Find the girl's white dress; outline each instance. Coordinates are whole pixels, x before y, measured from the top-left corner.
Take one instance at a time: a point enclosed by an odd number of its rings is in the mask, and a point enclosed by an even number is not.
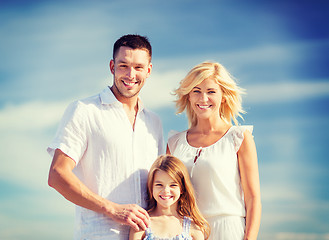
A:
[[[187,130],[173,135],[168,139],[168,146],[171,154],[179,158],[186,166],[190,174],[192,183],[195,189],[198,206],[210,225],[211,229],[211,234],[209,239],[224,240],[242,240],[244,236],[246,211],[245,213],[244,195],[241,184],[237,155],[237,153],[244,139],[244,131],[248,129],[252,134],[253,126],[232,126],[225,134],[224,136],[215,143],[207,147],[198,148],[190,146],[187,140]]]

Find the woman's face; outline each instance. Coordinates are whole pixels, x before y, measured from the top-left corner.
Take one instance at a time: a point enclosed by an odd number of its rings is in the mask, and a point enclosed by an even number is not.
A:
[[[208,78],[199,84],[195,86],[189,94],[189,100],[192,108],[196,115],[198,119],[208,119],[214,117],[218,117],[221,115],[219,110],[222,103],[224,102],[223,93],[219,85],[214,79]]]

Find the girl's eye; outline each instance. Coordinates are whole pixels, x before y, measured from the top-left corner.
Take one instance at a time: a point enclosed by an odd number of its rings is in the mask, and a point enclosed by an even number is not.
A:
[[[217,92],[213,91],[209,91],[208,93],[209,93],[213,94]]]

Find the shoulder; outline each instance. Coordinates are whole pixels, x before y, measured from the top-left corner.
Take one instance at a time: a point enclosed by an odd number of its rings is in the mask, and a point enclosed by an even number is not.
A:
[[[143,109],[143,110],[145,117],[147,120],[161,124],[161,120],[159,116],[159,115],[152,111],[146,108]]]
[[[95,95],[78,100],[72,102],[68,105],[67,109],[73,111],[84,111],[88,109],[88,107],[98,105],[100,105],[100,98],[98,93],[97,95]]]
[[[190,233],[191,236],[193,240],[202,240],[204,239],[204,235],[201,229],[193,222],[191,222]]]
[[[253,133],[253,126],[251,125],[245,125],[243,126],[232,126],[229,131],[229,133],[232,137],[233,142],[235,151],[238,152],[243,142],[247,142],[245,140],[246,138],[248,142],[250,139],[253,140],[252,131]]]
[[[176,139],[176,140],[184,136],[185,136],[185,135],[187,131],[187,130],[181,132],[174,130],[170,130],[168,134],[168,139],[172,139],[172,140]]]
[[[237,126],[232,126],[230,129],[230,131],[231,133],[243,136],[244,134],[244,132],[249,132],[251,135],[253,132],[253,125],[241,125]]]
[[[180,139],[184,138],[187,130],[180,132],[172,130],[171,130],[168,135],[168,146],[171,153],[173,153],[176,148],[177,147],[179,142],[180,142]]]
[[[140,240],[145,238],[146,234],[145,234],[146,232],[142,230],[143,231],[137,231],[132,228],[130,228],[129,236],[129,240]]]

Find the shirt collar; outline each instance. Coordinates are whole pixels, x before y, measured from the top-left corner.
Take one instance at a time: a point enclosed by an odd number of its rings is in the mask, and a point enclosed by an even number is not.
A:
[[[102,104],[105,105],[118,105],[122,106],[122,103],[116,99],[116,98],[110,88],[111,87],[106,87],[100,94],[100,99]],[[144,110],[144,106],[139,96],[138,98],[138,103],[137,101],[138,107],[138,112],[140,112]]]

